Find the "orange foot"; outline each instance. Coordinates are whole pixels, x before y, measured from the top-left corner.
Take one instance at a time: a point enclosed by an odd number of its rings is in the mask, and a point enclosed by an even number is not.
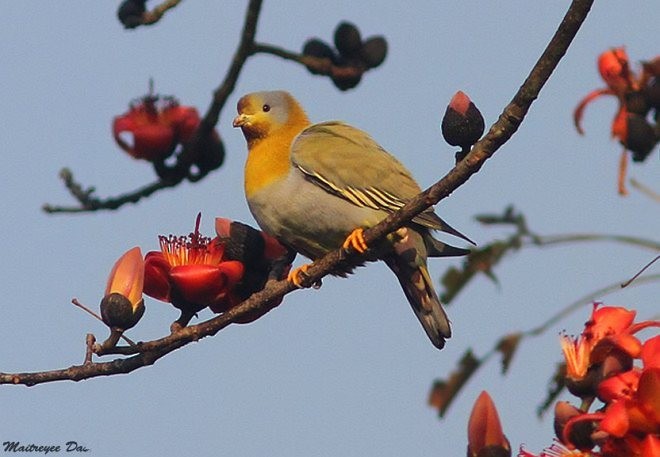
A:
[[[305,264],[290,271],[287,277],[287,281],[293,284],[298,288],[303,288],[302,283],[306,274],[310,264]],[[303,276],[303,278],[300,277]]]
[[[349,249],[350,246],[356,251],[360,253],[364,253],[368,248],[363,235],[364,230],[361,228],[357,228],[347,237],[342,246],[345,249]]]

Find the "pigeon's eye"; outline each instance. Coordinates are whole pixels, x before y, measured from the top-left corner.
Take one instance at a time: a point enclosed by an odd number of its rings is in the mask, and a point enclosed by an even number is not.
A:
[[[263,112],[269,112],[271,108],[270,105],[266,104],[264,104],[262,108]]]

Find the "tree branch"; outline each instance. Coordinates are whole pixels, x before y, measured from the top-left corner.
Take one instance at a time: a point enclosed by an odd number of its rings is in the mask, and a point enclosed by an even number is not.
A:
[[[336,65],[328,58],[321,58],[292,52],[272,45],[261,43],[255,43],[251,53],[252,54],[262,53],[274,55],[283,59],[299,63],[319,74],[336,78],[349,78],[361,75],[368,70],[363,64],[362,66],[348,65],[342,66]]]
[[[168,10],[175,7],[179,4],[181,0],[166,0],[162,3],[153,8],[153,10],[143,13],[142,20],[142,25],[152,25],[158,22]]]
[[[593,0],[574,0],[549,44],[523,84],[484,138],[475,144],[469,154],[438,182],[412,200],[400,210],[392,214],[380,223],[364,232],[365,240],[370,244],[400,227],[414,216],[447,196],[470,178],[517,130],[534,100],[568,48],[590,10]],[[164,338],[150,342],[138,343],[135,348],[127,348],[127,353],[133,350],[140,352],[128,358],[71,367],[67,369],[36,373],[0,374],[0,383],[34,385],[39,383],[66,379],[77,380],[119,373],[128,373],[140,367],[150,365],[163,356],[191,342],[215,334],[231,323],[251,313],[264,313],[270,310],[268,303],[296,289],[289,281],[274,281],[268,283],[264,290],[254,294],[241,304],[225,313],[205,322],[182,329]],[[306,284],[313,284],[332,271],[342,262],[355,262],[358,257],[354,254],[337,249],[309,266]],[[241,50],[249,49],[250,34],[248,26],[228,74],[228,80],[235,82],[238,76],[239,64],[244,57]],[[227,91],[234,87],[232,82],[217,91],[210,111],[224,103]],[[255,26],[261,1],[252,0],[248,10],[247,23],[253,18]]]
[[[177,166],[188,168],[199,154],[200,147],[218,122],[220,113],[233,90],[246,60],[250,55],[254,42],[257,24],[263,0],[251,0],[248,6],[241,38],[230,67],[227,72],[222,83],[214,92],[213,100],[206,112],[194,137],[190,143],[186,145],[177,158]],[[178,185],[182,179],[174,180],[161,179],[151,184],[139,188],[134,191],[119,196],[102,199],[92,196],[94,188],[84,189],[82,185],[74,181],[72,172],[65,168],[59,173],[71,195],[78,201],[79,206],[61,206],[45,204],[41,208],[47,213],[72,213],[91,212],[99,210],[114,210],[128,203],[134,203],[160,190]],[[206,173],[187,177],[191,181],[197,181],[207,175]]]

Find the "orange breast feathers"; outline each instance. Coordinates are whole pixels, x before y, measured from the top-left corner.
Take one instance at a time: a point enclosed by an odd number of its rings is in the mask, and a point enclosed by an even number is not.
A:
[[[255,192],[286,178],[291,168],[290,153],[291,144],[297,135],[309,125],[306,121],[298,123],[290,123],[270,133],[265,137],[253,142],[249,147],[245,170],[244,184],[246,196],[250,196]]]

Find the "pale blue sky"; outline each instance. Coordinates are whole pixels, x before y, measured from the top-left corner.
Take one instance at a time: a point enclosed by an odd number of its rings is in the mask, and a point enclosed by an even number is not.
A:
[[[224,166],[198,184],[185,184],[116,211],[82,215],[46,215],[39,209],[43,203],[66,204],[73,202],[56,176],[61,166],[69,166],[82,183],[95,186],[101,196],[120,194],[154,180],[149,164],[132,160],[115,146],[110,132],[112,117],[123,112],[130,100],[145,93],[148,79],[153,76],[158,93],[171,94],[204,112],[234,53],[247,1],[184,1],[157,26],[124,32],[114,15],[119,2],[43,2],[25,1],[5,2],[0,26],[3,120],[0,125],[3,158],[0,181],[5,196],[0,220],[3,294],[0,372],[29,371],[66,367],[83,361],[85,333],[104,337],[107,329],[70,304],[72,296],[97,309],[111,265],[127,249],[137,244],[145,251],[157,249],[157,234],[188,234],[198,211],[203,211],[202,230],[211,235],[215,215],[253,223],[244,200],[241,177],[246,145],[240,132],[231,128],[236,102],[243,93],[265,89],[287,89],[298,97],[314,121],[341,119],[366,130],[410,168],[423,187],[433,183],[452,166],[454,152],[440,137],[440,119],[453,93],[462,89],[477,103],[489,125],[496,119],[544,48],[567,8],[568,1],[542,2],[418,1],[407,7],[394,1],[358,5],[353,1],[265,1],[256,39],[297,51],[310,35],[329,40],[341,19],[357,23],[364,36],[385,34],[391,50],[383,66],[366,75],[356,90],[340,93],[327,78],[313,76],[300,66],[265,54],[250,58],[217,126],[228,153]],[[450,372],[469,345],[481,355],[504,333],[530,328],[584,294],[632,275],[653,256],[648,251],[602,243],[530,250],[506,260],[498,269],[499,287],[480,277],[448,307],[455,334],[441,353],[428,342],[392,274],[382,265],[369,265],[347,280],[327,278],[322,289],[295,292],[277,309],[251,325],[230,327],[215,337],[188,346],[133,374],[33,387],[0,386],[0,440],[53,445],[75,440],[91,449],[91,455],[356,456],[464,456],[467,418],[473,401],[483,388],[491,391],[514,449],[523,442],[536,451],[552,442],[552,422],[534,417],[560,353],[556,336],[562,328],[574,334],[587,318],[587,307],[543,336],[522,346],[507,377],[501,377],[495,362],[483,368],[440,422],[425,400],[433,380]],[[583,122],[587,135],[580,138],[571,126],[571,110],[583,95],[602,84],[594,66],[597,55],[608,47],[625,44],[633,62],[656,55],[660,9],[655,1],[599,2],[515,137],[472,179],[437,207],[444,219],[482,245],[507,232],[478,225],[472,216],[514,205],[525,213],[532,228],[540,233],[603,232],[658,239],[659,206],[638,193],[621,199],[614,190],[620,146],[609,139],[609,124],[617,106],[614,99],[601,99],[588,108]],[[178,313],[171,306],[148,299],[145,317],[128,335],[137,341],[163,336]],[[629,289],[605,299],[608,303],[634,306],[644,318],[657,312],[658,284]],[[657,149],[643,166],[632,165],[630,175],[658,190],[660,171]],[[457,260],[433,260],[429,268],[436,279]]]

